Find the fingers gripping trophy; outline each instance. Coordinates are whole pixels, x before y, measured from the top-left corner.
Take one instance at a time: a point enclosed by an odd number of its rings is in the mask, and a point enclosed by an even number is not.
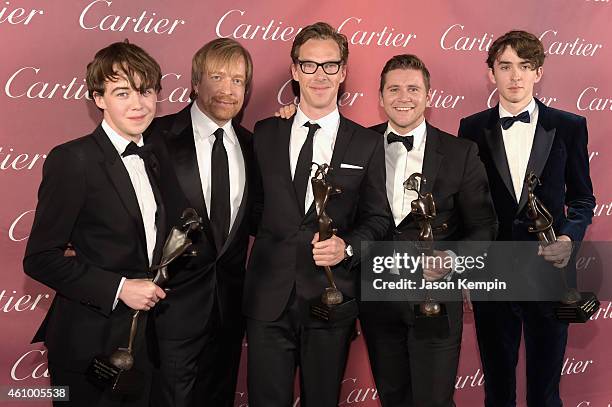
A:
[[[441,231],[446,230],[447,225],[443,224],[436,228],[432,227],[432,223],[437,216],[435,203],[431,192],[421,194],[421,186],[427,182],[426,178],[420,173],[412,173],[404,183],[404,188],[408,191],[412,191],[417,193],[417,198],[411,202],[411,214],[416,223],[419,225],[420,231],[415,244],[418,251],[426,256],[432,256],[434,249],[434,231]],[[415,306],[415,336],[422,338],[434,336],[440,338],[448,337],[449,333],[449,321],[445,306],[433,299],[427,290],[425,296],[425,301]]]
[[[132,317],[127,349],[120,347],[107,357],[99,356],[93,359],[86,373],[90,380],[102,387],[110,388],[112,393],[127,396],[137,395],[142,391],[143,381],[142,373],[134,369],[134,342],[138,329],[139,318],[143,313],[139,310],[134,310]],[[181,255],[194,256],[198,253],[190,249],[192,242],[189,235],[193,232],[202,230],[202,219],[194,209],[188,208],[183,211],[181,218],[181,224],[172,228],[164,244],[160,264],[151,268],[150,272],[156,272],[152,282],[160,287],[164,288],[169,279],[168,266]]]
[[[581,293],[574,288],[568,286],[566,271],[566,267],[562,267],[560,272],[564,293],[559,305],[554,309],[558,320],[569,322],[578,322],[583,323],[589,320],[590,316],[599,308],[600,303],[594,293],[589,292]],[[526,174],[525,182],[528,194],[527,207],[527,217],[534,223],[527,228],[529,232],[536,234],[538,241],[543,245],[551,244],[557,241],[557,237],[553,228],[553,216],[549,211],[534,193],[536,187],[541,184],[539,179],[534,172],[530,171]]]
[[[330,184],[327,179],[327,174],[331,167],[327,164],[321,164],[313,163],[316,167],[315,173],[311,180],[313,194],[318,223],[320,241],[326,240],[332,237],[338,231],[333,226],[333,221],[330,216],[326,213],[326,207],[331,195],[341,194],[341,189]],[[355,300],[346,298],[343,294],[337,287],[330,266],[323,266],[329,285],[322,294],[319,303],[316,303],[311,306],[311,314],[317,318],[328,321],[332,321],[340,316],[339,310],[341,306]]]

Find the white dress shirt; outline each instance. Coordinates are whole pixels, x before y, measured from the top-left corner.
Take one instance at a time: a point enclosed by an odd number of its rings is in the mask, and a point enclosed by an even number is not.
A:
[[[207,210],[208,215],[210,219],[211,201],[211,162],[212,148],[215,141],[215,137],[214,133],[220,126],[200,110],[196,103],[193,103],[191,109],[191,116],[199,174]],[[230,120],[222,126],[224,132],[223,139],[223,143],[227,153],[230,185],[230,217],[229,230],[231,230],[237,215],[243,197],[246,180],[246,176],[244,159],[239,142]]]
[[[327,115],[317,120],[312,120],[308,118],[298,106],[292,126],[290,137],[290,162],[292,179],[293,179],[301,149],[306,140],[308,132],[308,127],[303,126],[306,122],[317,123],[320,127],[314,135],[313,144],[313,153],[312,162],[319,164],[330,164],[340,121],[340,116],[337,108]],[[311,182],[308,182],[305,198],[305,203],[304,214],[308,211],[314,199],[313,195]],[[310,177],[314,174],[315,168],[313,165]]]
[[[388,200],[390,204],[394,220],[396,226],[400,224],[405,217],[411,212],[411,202],[419,197],[415,191],[409,191],[404,188],[404,182],[414,173],[422,173],[426,140],[426,122],[424,119],[416,128],[409,132],[402,134],[393,128],[389,121],[385,134],[385,140],[384,145],[385,153],[386,175],[386,188]],[[414,137],[412,150],[408,152],[402,142],[387,143],[387,135],[392,132],[399,136],[404,137],[412,135]],[[457,255],[452,251],[447,249],[446,253],[453,258],[453,263]],[[453,274],[452,270],[442,279],[450,280]],[[399,271],[394,267],[389,273],[400,275]]]
[[[127,171],[137,199],[143,222],[146,240],[147,251],[149,266],[151,265],[156,241],[156,235],[157,231],[155,221],[155,217],[157,209],[157,205],[155,198],[145,167],[143,159],[137,155],[132,155],[125,157],[121,157],[130,141],[116,133],[104,119],[101,126],[117,151]],[[123,277],[118,287],[115,298],[113,309],[116,307],[119,294],[125,281],[125,277]],[[144,145],[142,136],[137,144],[140,147]]]
[[[422,174],[426,135],[426,123],[424,119],[415,129],[408,133],[402,134],[394,129],[389,122],[385,134],[385,139],[384,146],[385,152],[386,176],[386,188],[388,200],[390,204],[396,227],[411,212],[411,202],[419,197],[415,192],[406,190],[403,185],[410,175],[417,172]],[[403,137],[412,135],[414,138],[412,150],[409,153],[401,142],[395,142],[388,145],[386,137],[391,132]]]
[[[508,112],[499,103],[499,118],[515,116],[527,110],[530,115],[530,122],[528,123],[517,121],[507,130],[501,129],[502,133],[505,150],[517,202],[520,201],[525,176],[533,142],[538,118],[538,108],[534,99],[522,110],[515,115]]]

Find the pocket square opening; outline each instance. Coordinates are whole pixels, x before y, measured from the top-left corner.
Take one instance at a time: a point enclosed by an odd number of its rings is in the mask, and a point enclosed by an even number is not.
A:
[[[341,163],[340,168],[355,169],[363,169],[363,167],[356,165],[349,164],[345,163]]]

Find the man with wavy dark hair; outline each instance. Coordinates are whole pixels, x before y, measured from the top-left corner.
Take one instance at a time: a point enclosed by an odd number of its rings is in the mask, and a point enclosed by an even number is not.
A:
[[[494,41],[489,49],[487,60],[489,80],[497,87],[500,102],[497,106],[461,120],[458,136],[475,141],[479,145],[480,157],[487,171],[492,197],[499,220],[498,241],[527,241],[537,239],[528,229],[530,223],[526,213],[527,192],[524,181],[527,171],[535,171],[542,183],[535,192],[553,216],[557,242],[541,248],[538,254],[557,268],[571,267],[572,242],[581,242],[592,219],[595,202],[589,171],[586,118],[549,107],[534,98],[534,87],[543,76],[544,49],[540,40],[532,34],[524,31],[510,31]],[[485,380],[485,405],[489,407],[516,406],[516,367],[521,336],[525,338],[527,386],[527,402],[529,406],[546,407],[560,407],[562,403],[559,392],[559,385],[568,333],[568,324],[555,319],[552,302],[479,302],[474,304],[474,313],[479,346]]]
[[[86,79],[90,96],[103,114],[103,121],[91,134],[55,147],[45,161],[35,217],[24,260],[24,272],[57,292],[48,313],[33,341],[44,341],[48,349],[49,370],[52,386],[68,386],[70,402],[61,405],[88,406],[148,406],[151,377],[151,364],[148,356],[151,346],[146,328],[141,321],[134,347],[135,369],[143,371],[143,393],[128,400],[111,394],[109,389],[99,388],[87,380],[85,373],[93,358],[100,355],[109,355],[118,348],[127,346],[133,310],[149,311],[166,295],[162,289],[150,281],[149,267],[159,258],[164,237],[164,214],[156,183],[153,158],[143,147],[142,134],[154,118],[161,77],[160,66],[143,49],[126,41],[113,44],[99,51],[88,66]],[[64,251],[69,242],[74,248],[77,256],[64,256]]]

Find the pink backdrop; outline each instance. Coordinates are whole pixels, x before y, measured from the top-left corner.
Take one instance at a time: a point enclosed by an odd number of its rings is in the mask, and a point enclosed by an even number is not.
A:
[[[255,66],[253,91],[245,110],[243,124],[252,130],[253,124],[292,100],[289,71],[291,43],[299,27],[322,19],[339,28],[350,40],[349,75],[340,103],[342,114],[367,126],[384,120],[377,98],[379,72],[387,58],[400,53],[416,53],[427,63],[432,75],[433,100],[427,119],[440,128],[455,134],[459,119],[496,103],[496,96],[486,76],[486,50],[494,38],[513,28],[526,29],[541,37],[547,53],[543,80],[536,86],[537,96],[549,105],[587,116],[590,132],[591,169],[598,203],[588,240],[611,240],[612,187],[606,182],[612,148],[604,143],[612,124],[612,82],[609,77],[612,46],[609,27],[612,20],[612,4],[607,0],[537,0],[458,1],[430,0],[426,2],[391,0],[380,2],[339,0],[333,2],[294,0],[290,6],[281,1],[166,2],[159,0],[84,0],[56,1],[14,0],[0,2],[0,188],[3,198],[0,213],[0,241],[2,257],[0,280],[0,317],[2,345],[0,349],[0,386],[40,386],[48,384],[44,347],[28,343],[50,305],[53,291],[23,276],[21,262],[31,224],[45,155],[54,145],[89,133],[102,117],[87,98],[84,80],[85,67],[99,48],[125,38],[146,48],[160,63],[165,76],[157,114],[175,113],[188,103],[191,55],[204,43],[219,36],[236,38],[251,51]],[[593,322],[571,327],[562,382],[562,394],[566,406],[608,406],[612,399],[612,354],[609,350],[612,310],[607,300]],[[482,405],[483,383],[475,339],[472,314],[467,314],[456,396],[458,406]],[[353,345],[340,405],[379,406],[361,337]],[[243,365],[235,405],[248,405]],[[521,399],[525,389],[521,361],[519,380]]]

